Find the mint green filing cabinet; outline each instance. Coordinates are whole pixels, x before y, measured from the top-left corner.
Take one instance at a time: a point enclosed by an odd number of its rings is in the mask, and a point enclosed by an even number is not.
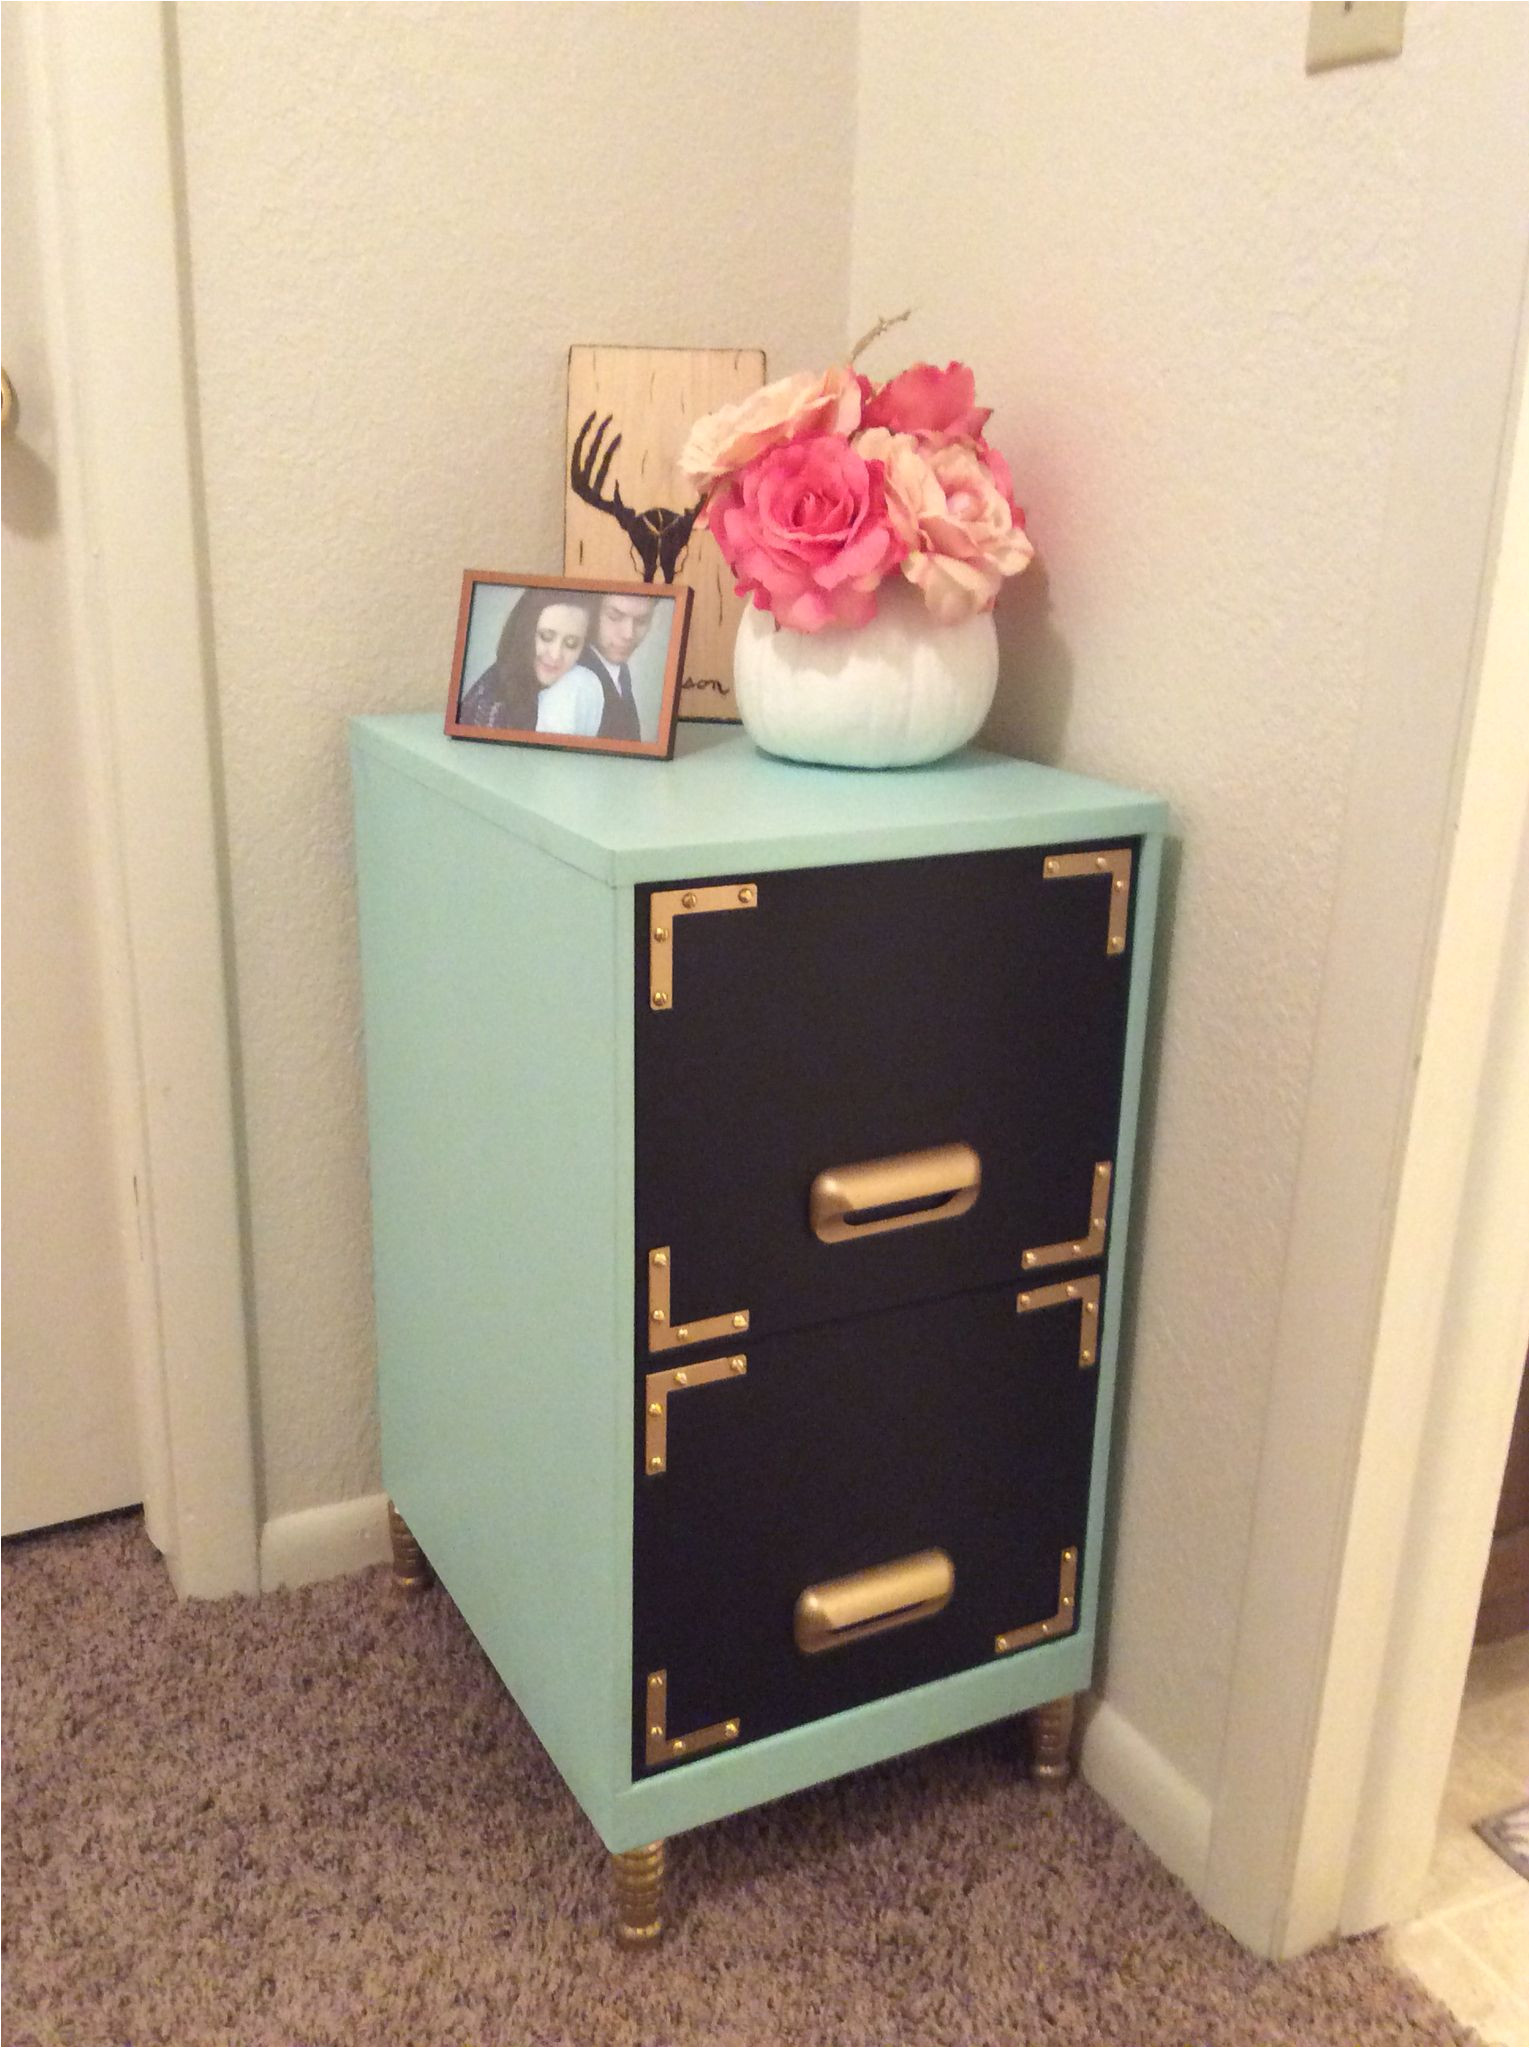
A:
[[[427,716],[360,719],[352,726],[384,1476],[401,1582],[442,1582],[613,1857],[621,1936],[652,1939],[667,1836],[1002,1716],[1028,1715],[1037,1774],[1065,1775],[1070,1702],[1090,1681],[1099,1614],[1105,1495],[1164,810],[1157,799],[973,749],[926,769],[867,774],[774,762],[732,728],[682,727],[675,761],[661,765],[452,741]]]

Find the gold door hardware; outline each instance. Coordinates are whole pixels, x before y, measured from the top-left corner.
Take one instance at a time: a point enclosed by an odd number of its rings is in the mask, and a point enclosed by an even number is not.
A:
[[[799,1649],[808,1654],[833,1649],[933,1615],[949,1604],[954,1588],[954,1571],[950,1558],[940,1549],[931,1549],[804,1589],[794,1609],[794,1638]]]
[[[1075,1617],[1077,1550],[1071,1547],[1062,1551],[1059,1584],[1058,1607],[1053,1615],[1042,1621],[996,1636],[994,1654],[1002,1655],[1028,1647],[1037,1642],[1067,1633],[1072,1627]]]
[[[967,1144],[958,1143],[823,1170],[812,1182],[809,1199],[809,1221],[814,1234],[823,1242],[834,1243],[953,1218],[969,1211],[979,1197],[982,1170],[979,1155]],[[897,1206],[905,1213],[858,1222],[856,1216]]]
[[[1095,1164],[1089,1208],[1089,1230],[1084,1236],[1026,1250],[1022,1255],[1022,1265],[1028,1269],[1098,1256],[1103,1251],[1113,1168],[1109,1160]]]
[[[7,373],[0,367],[0,432],[9,433],[17,421],[19,410],[13,386]]]
[[[1044,879],[1067,879],[1108,876],[1110,883],[1106,952],[1112,955],[1123,953],[1126,945],[1132,865],[1131,848],[1118,848],[1100,852],[1085,852],[1047,857],[1044,862]]]
[[[758,888],[752,881],[653,893],[649,900],[650,942],[650,1007],[657,1012],[672,1009],[674,998],[674,931],[677,918],[689,914],[757,908]]]
[[[742,1354],[697,1362],[678,1368],[648,1374],[645,1383],[644,1471],[652,1477],[667,1470],[667,1403],[672,1392],[745,1375],[748,1363]]]
[[[662,1670],[650,1674],[647,1681],[645,1761],[650,1767],[675,1762],[738,1738],[741,1724],[737,1718],[703,1728],[683,1737],[670,1737],[667,1733],[667,1673]]]
[[[1083,1369],[1096,1363],[1099,1325],[1100,1279],[1096,1274],[1019,1293],[1016,1305],[1017,1313],[1026,1313],[1078,1301],[1081,1310],[1078,1365]]]
[[[658,1247],[648,1254],[648,1348],[651,1353],[731,1336],[736,1338],[749,1329],[749,1311],[741,1310],[679,1324],[671,1324],[671,1255],[669,1247]]]

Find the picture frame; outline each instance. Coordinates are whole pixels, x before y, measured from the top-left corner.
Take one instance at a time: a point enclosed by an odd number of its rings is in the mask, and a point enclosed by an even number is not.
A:
[[[516,572],[464,571],[444,731],[456,739],[665,760],[672,756],[693,594],[687,586],[591,577],[555,577]]]

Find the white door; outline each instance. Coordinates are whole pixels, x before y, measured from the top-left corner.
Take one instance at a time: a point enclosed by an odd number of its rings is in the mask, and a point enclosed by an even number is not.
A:
[[[70,646],[70,551],[80,537],[61,529],[54,395],[65,383],[58,335],[48,331],[32,153],[39,141],[15,9],[0,8],[0,149],[3,153],[3,354],[19,402],[0,455],[0,572],[3,576],[3,748],[0,752],[0,946],[3,1076],[0,1080],[3,1270],[0,1511],[5,1535],[126,1505],[141,1499],[132,1396],[128,1293],[108,1095],[95,852],[86,769],[87,715]]]

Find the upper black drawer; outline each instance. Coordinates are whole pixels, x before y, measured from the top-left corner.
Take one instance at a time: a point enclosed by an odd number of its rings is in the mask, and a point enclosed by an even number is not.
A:
[[[797,1327],[968,1290],[1099,1256],[1105,1244],[1120,1106],[1137,844],[1134,840],[708,879],[637,891],[635,1310],[642,1353]],[[961,1206],[973,1155],[981,1174],[976,1201]],[[900,1175],[871,1163],[921,1155]]]

